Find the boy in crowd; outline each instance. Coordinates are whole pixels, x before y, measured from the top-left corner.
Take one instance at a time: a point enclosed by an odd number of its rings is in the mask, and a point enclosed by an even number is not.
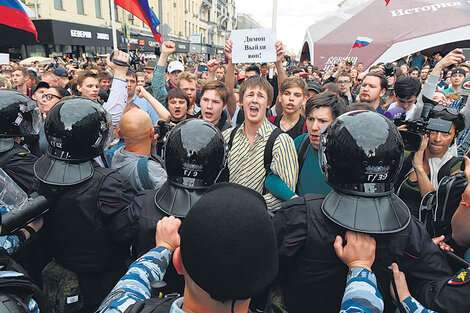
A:
[[[269,117],[268,120],[276,126],[280,128],[294,139],[298,136],[302,134],[305,122],[305,117],[300,114],[302,108],[305,104],[307,100],[307,85],[304,80],[298,77],[289,77],[282,83],[279,98],[282,106],[283,112],[281,115]]]
[[[202,89],[201,94],[200,107],[201,105],[201,117],[205,120],[212,123],[215,126],[221,131],[225,131],[226,129],[230,128],[230,124],[227,121],[227,115],[225,111],[229,96],[229,92],[223,83],[217,80],[206,83]]]

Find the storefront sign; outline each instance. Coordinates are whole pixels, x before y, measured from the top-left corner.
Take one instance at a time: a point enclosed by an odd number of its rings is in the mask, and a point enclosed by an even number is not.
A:
[[[98,31],[97,36],[96,38],[100,40],[109,40],[110,36],[109,38],[109,34],[105,33],[99,33]]]
[[[71,37],[80,38],[92,38],[92,33],[89,31],[84,31],[71,29],[70,32]]]

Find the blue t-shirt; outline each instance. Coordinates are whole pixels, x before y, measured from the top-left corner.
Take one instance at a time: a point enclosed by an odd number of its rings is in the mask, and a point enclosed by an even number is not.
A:
[[[135,104],[142,110],[148,113],[152,121],[153,125],[154,125],[158,122],[159,117],[156,111],[153,107],[145,98],[141,98],[136,95],[138,94],[135,94],[133,98],[130,102],[134,103]]]
[[[318,153],[318,150],[314,149],[312,145],[309,143],[309,149],[298,178],[298,190],[297,194],[300,196],[310,193],[323,194],[328,194],[332,189],[326,182],[323,174],[320,168]],[[300,144],[305,136],[308,136],[308,134],[304,134],[297,137],[294,141],[295,146],[298,153]]]

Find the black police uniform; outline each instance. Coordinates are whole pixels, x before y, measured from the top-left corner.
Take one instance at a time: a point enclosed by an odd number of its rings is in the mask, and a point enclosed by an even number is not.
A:
[[[411,294],[426,307],[439,312],[470,312],[470,285],[463,284],[457,285],[451,283],[453,272],[441,250],[431,240],[424,226],[411,215],[404,202],[393,193],[395,180],[403,163],[403,142],[397,128],[384,116],[368,111],[354,111],[339,116],[321,135],[319,150],[322,170],[328,183],[334,188],[327,196],[311,194],[286,202],[273,218],[277,236],[281,267],[280,274],[281,288],[289,313],[305,312],[313,307],[322,312],[339,312],[348,269],[336,255],[333,246],[336,235],[344,236],[347,230],[369,234],[375,238],[377,244],[375,261],[372,270],[376,274],[379,290],[384,298],[386,312],[395,312],[390,295],[391,272],[386,268],[394,261],[405,274]]]
[[[208,187],[214,183],[225,164],[226,153],[224,140],[219,130],[209,122],[197,118],[180,122],[169,134],[164,149],[164,157],[167,174],[167,181],[157,190],[149,190],[139,193],[134,200],[134,204],[140,212],[138,236],[138,256],[143,254],[155,247],[155,231],[157,222],[166,216],[174,216],[180,218],[184,218],[192,206],[205,192]],[[168,285],[164,292],[175,292],[182,293],[184,286],[184,281],[171,264],[165,276],[165,280]]]
[[[38,189],[38,181],[34,175],[33,166],[37,159],[37,157],[31,154],[27,149],[15,142],[11,149],[0,153],[0,167],[6,172],[8,176],[12,178],[19,187],[28,194],[30,194]]]
[[[109,133],[110,117],[98,103],[79,97],[60,101],[49,113],[45,122],[45,131],[49,146],[47,153],[37,161],[34,168],[35,174],[41,182],[40,191],[53,202],[50,212],[45,216],[44,229],[49,248],[57,263],[69,270],[77,274],[85,304],[84,310],[92,311],[108,293],[126,269],[124,262],[129,258],[129,247],[136,228],[139,212],[134,211],[136,207],[130,205],[136,192],[120,174],[111,169],[100,167],[92,158],[102,153]]]
[[[322,312],[339,312],[344,291],[348,267],[336,256],[333,246],[336,235],[344,236],[346,229],[335,224],[324,215],[321,209],[324,196],[311,194],[300,198],[289,200],[273,218],[278,242],[282,291],[289,313],[306,312],[314,308]],[[445,256],[430,239],[422,223],[414,218],[404,230],[397,233],[388,235],[374,235],[377,244],[375,261],[372,271],[376,274],[379,289],[385,301],[385,312],[395,312],[390,297],[390,275],[387,267],[393,262],[397,262],[401,271],[405,273],[410,291],[415,298],[428,308],[440,312],[470,312],[470,306],[470,284],[458,286],[448,284],[454,272],[448,264]]]
[[[36,105],[36,103],[23,94],[13,90],[4,89],[0,91],[0,168],[24,191],[29,195],[36,191],[38,187],[38,181],[34,175],[33,167],[38,157],[33,155],[21,145],[14,141],[15,137],[22,138],[39,133],[41,114]],[[45,252],[40,243],[43,238],[41,233],[33,239],[29,240],[14,253],[14,257],[30,274],[39,285],[41,284],[41,272],[45,265],[49,262],[50,258]]]

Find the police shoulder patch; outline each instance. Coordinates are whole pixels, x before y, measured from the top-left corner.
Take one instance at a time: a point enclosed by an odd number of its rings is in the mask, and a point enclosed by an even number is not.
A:
[[[449,280],[448,285],[462,285],[467,284],[470,280],[470,268],[466,268],[461,270],[454,276]]]

